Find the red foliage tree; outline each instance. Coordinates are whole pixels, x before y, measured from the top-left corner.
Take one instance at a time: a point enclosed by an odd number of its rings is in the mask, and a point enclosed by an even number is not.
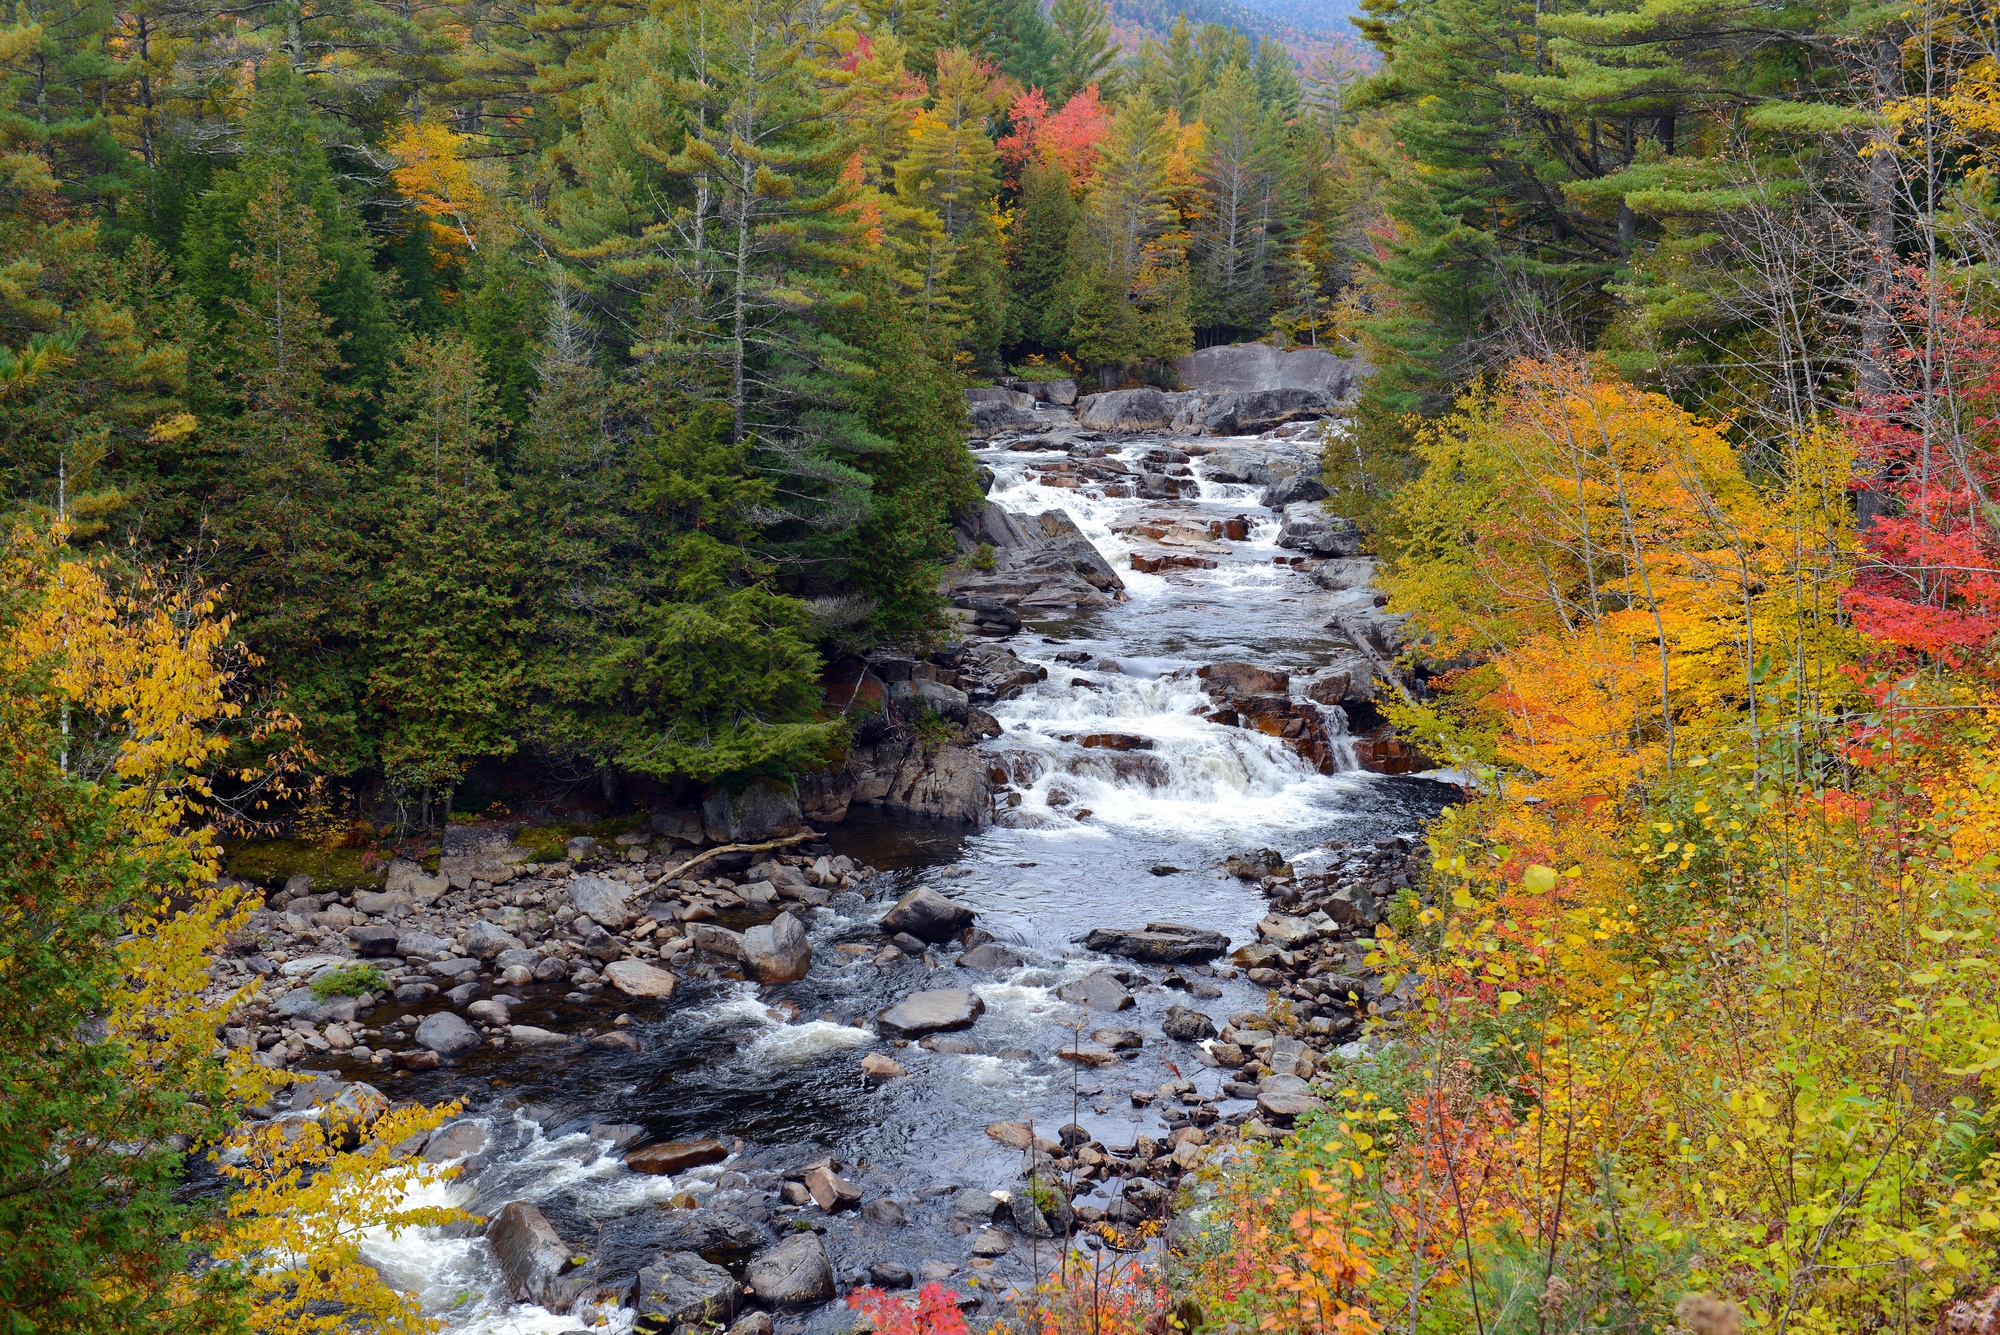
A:
[[[1021,168],[1037,158],[1064,170],[1074,190],[1088,183],[1095,171],[1099,146],[1109,132],[1109,114],[1102,103],[1098,86],[1093,84],[1080,91],[1052,115],[1041,88],[1030,88],[1015,96],[1008,113],[1013,130],[997,142],[1001,157],[1008,165],[1010,178],[1017,178]]]
[[[2000,510],[1994,499],[2000,480],[2000,329],[1918,271],[1904,276],[1905,309],[1918,328],[1928,325],[1929,336],[1902,353],[1898,392],[1863,403],[1850,417],[1863,487],[1888,504],[1862,530],[1863,559],[1844,601],[1858,629],[1896,649],[1929,656],[1959,669],[1986,655],[2000,631]]]

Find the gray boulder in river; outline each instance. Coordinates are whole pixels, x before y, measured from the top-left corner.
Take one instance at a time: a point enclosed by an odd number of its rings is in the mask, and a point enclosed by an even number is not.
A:
[[[1208,929],[1169,923],[1147,923],[1144,930],[1113,928],[1093,929],[1083,943],[1089,949],[1148,962],[1177,962],[1206,960],[1226,953],[1230,942],[1224,934]]]

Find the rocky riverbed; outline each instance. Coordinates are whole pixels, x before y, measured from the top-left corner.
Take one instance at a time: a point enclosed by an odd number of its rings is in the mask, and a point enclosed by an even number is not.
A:
[[[222,1037],[318,1078],[288,1093],[271,1117],[458,1097],[467,1111],[421,1150],[464,1171],[440,1193],[488,1222],[371,1240],[369,1258],[464,1331],[668,1330],[696,1320],[822,1332],[846,1328],[845,1291],[941,1281],[988,1314],[1031,1286],[1066,1250],[1136,1245],[1137,1226],[1168,1213],[1179,1180],[1233,1145],[1280,1136],[1317,1106],[1316,1079],[1368,1052],[1362,1022],[1400,1006],[1363,963],[1374,929],[1422,874],[1412,841],[1451,790],[1393,773],[1422,763],[1379,730],[1378,692],[1406,688],[1389,667],[1397,626],[1381,613],[1348,526],[1309,512],[1320,427],[1304,420],[1238,439],[1085,427],[1077,410],[1039,400],[1028,425],[990,432],[980,449],[993,503],[967,522],[956,585],[964,638],[938,653],[834,664],[827,699],[856,725],[845,764],[791,788],[759,784],[542,863],[503,826],[451,829],[436,866],[392,864],[378,889],[334,897],[297,884],[273,894],[218,972],[218,987],[261,975],[263,995]],[[365,996],[317,996],[310,986],[366,963],[381,970]]]

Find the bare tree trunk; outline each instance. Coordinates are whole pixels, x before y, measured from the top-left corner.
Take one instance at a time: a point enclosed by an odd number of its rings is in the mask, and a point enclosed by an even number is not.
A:
[[[1893,335],[1892,289],[1896,262],[1896,206],[1898,167],[1893,131],[1884,124],[1871,139],[1865,169],[1868,215],[1868,274],[1864,298],[1861,349],[1855,390],[1864,403],[1880,400],[1893,392],[1895,384],[1891,363]],[[1886,34],[1877,40],[1871,72],[1878,117],[1901,92],[1901,52],[1899,44]],[[1858,526],[1866,528],[1887,511],[1888,497],[1879,475],[1856,495]]]

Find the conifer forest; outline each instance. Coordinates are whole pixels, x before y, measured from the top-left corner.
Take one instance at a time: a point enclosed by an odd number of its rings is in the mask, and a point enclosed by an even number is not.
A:
[[[2000,1335],[2000,16],[1966,0],[1359,0],[212,0],[0,0],[0,1333],[619,1335]]]

